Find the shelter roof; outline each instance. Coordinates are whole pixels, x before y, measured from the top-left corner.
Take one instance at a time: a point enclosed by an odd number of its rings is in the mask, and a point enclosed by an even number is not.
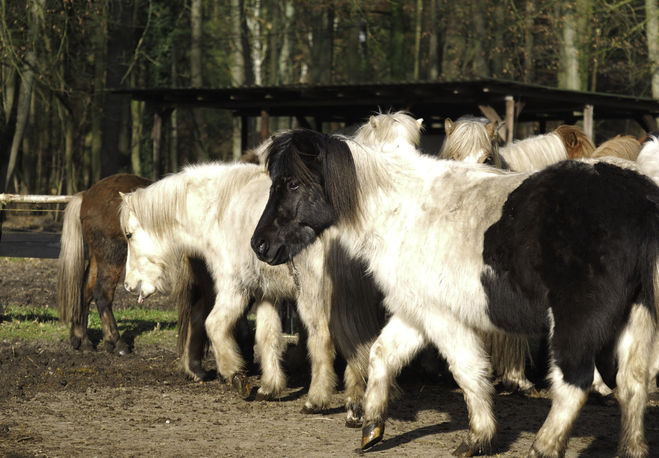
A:
[[[455,119],[466,114],[480,115],[482,107],[490,107],[500,114],[506,113],[506,98],[513,97],[517,107],[517,122],[559,120],[571,124],[582,118],[585,105],[593,105],[595,119],[634,119],[647,129],[647,120],[659,117],[659,101],[653,99],[604,93],[574,91],[490,78],[480,78],[471,80],[442,82],[418,81],[413,82],[311,85],[258,86],[211,88],[156,88],[115,91],[129,94],[134,100],[142,100],[166,107],[211,107],[231,110],[234,116],[245,117],[260,116],[264,110],[270,116],[312,117],[318,122],[344,122],[348,124],[361,121],[374,111],[405,110],[426,120],[449,117]]]

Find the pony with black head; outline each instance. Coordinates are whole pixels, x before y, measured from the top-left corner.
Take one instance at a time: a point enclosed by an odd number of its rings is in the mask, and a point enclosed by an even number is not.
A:
[[[59,317],[64,322],[70,324],[70,342],[74,349],[93,350],[94,346],[87,334],[88,312],[93,299],[96,304],[102,325],[104,343],[107,350],[122,355],[129,353],[131,349],[120,336],[112,308],[116,287],[122,276],[126,261],[127,245],[119,222],[120,192],[127,193],[152,184],[151,180],[128,174],[116,174],[101,180],[88,190],[76,194],[68,204],[64,214],[57,282]],[[214,296],[205,265],[196,258],[181,259],[172,273],[179,279],[176,289],[172,291],[172,299],[178,309],[178,348],[181,365],[185,373],[195,380],[203,380],[209,377],[200,365],[208,342],[203,323],[210,310]],[[246,322],[242,326],[244,347],[249,348],[249,335],[244,333]],[[85,247],[87,247],[89,262],[85,260]]]
[[[364,391],[369,348],[383,325],[380,295],[362,264],[347,257],[343,248],[336,243],[337,234],[329,232],[286,265],[273,267],[260,263],[250,248],[249,238],[266,203],[271,182],[263,167],[254,165],[209,163],[186,167],[183,171],[169,176],[143,189],[124,195],[120,219],[128,240],[128,253],[125,282],[126,289],[145,298],[157,291],[167,291],[171,286],[171,277],[166,274],[181,256],[198,256],[208,263],[216,293],[215,303],[205,323],[219,374],[233,385],[244,398],[250,395],[251,388],[245,374],[243,360],[231,333],[234,323],[244,314],[253,298],[256,311],[256,342],[261,352],[261,382],[256,399],[278,399],[286,385],[286,377],[281,365],[284,343],[277,307],[281,300],[296,301],[300,319],[307,331],[312,377],[304,412],[315,413],[328,408],[337,381],[333,366],[336,348],[345,358],[348,364],[344,374],[348,426],[361,426],[361,402]]]
[[[500,169],[508,169],[509,167],[505,160],[499,153],[498,132],[504,126],[497,121],[491,122],[486,118],[481,118],[470,115],[461,117],[454,122],[449,118],[445,118],[445,138],[439,153],[440,159],[450,159],[470,163],[487,164]]]
[[[470,418],[469,435],[454,453],[463,457],[491,453],[496,434],[489,364],[476,330],[549,336],[552,407],[527,456],[532,457],[564,457],[572,426],[585,402],[597,362],[612,351],[618,359],[617,381],[622,423],[618,454],[622,457],[647,457],[649,453],[643,428],[650,354],[656,332],[655,281],[659,257],[659,188],[644,175],[611,164],[564,161],[535,173],[507,173],[490,167],[373,149],[348,140],[299,129],[277,136],[267,152],[267,163],[272,182],[270,197],[250,243],[260,260],[272,265],[287,262],[330,227],[337,227],[349,253],[365,260],[385,298],[383,303],[392,316],[371,348],[361,448],[368,448],[383,438],[390,384],[402,367],[430,341],[436,345],[448,361],[455,380],[463,390]]]

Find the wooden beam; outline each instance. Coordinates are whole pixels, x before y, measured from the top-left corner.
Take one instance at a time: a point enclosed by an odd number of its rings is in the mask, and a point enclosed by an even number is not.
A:
[[[643,121],[645,125],[644,127],[646,128],[647,132],[654,132],[658,130],[659,130],[658,126],[657,121],[652,115],[648,114],[644,114],[643,117]]]
[[[594,107],[590,104],[586,104],[584,108],[583,119],[583,127],[585,132],[589,139],[593,140],[593,121]]]
[[[504,124],[504,122],[498,114],[495,109],[490,106],[486,105],[479,105],[480,110],[487,119],[491,122],[497,121],[501,124]],[[502,134],[500,129],[498,133],[500,140],[505,141],[507,140]]]
[[[513,142],[514,131],[515,117],[515,104],[514,97],[509,95],[505,97],[506,105],[506,125],[507,133],[506,144],[509,144]]]

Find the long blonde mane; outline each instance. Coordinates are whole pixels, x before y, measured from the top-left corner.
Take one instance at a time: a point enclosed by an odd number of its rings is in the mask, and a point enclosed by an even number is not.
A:
[[[518,140],[500,149],[500,154],[508,164],[512,170],[522,172],[538,170],[552,164],[568,159],[567,152],[562,138],[554,132],[550,133],[531,137],[522,140]]]
[[[594,152],[591,156],[593,158],[597,158],[611,156],[626,159],[635,162],[641,150],[641,145],[637,139],[630,135],[626,136],[617,136],[602,143]]]

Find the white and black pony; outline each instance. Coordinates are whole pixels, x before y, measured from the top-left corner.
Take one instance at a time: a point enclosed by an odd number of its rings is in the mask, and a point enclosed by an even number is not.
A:
[[[547,334],[550,348],[551,411],[532,444],[528,457],[563,457],[566,451],[571,429],[587,397],[597,362],[616,356],[618,361],[617,382],[622,415],[622,426],[618,452],[620,457],[647,457],[649,453],[643,428],[650,354],[656,332],[655,279],[659,257],[659,188],[644,175],[611,164],[565,161],[534,173],[510,173],[483,166],[389,151],[376,151],[352,141],[302,129],[277,135],[265,155],[272,182],[270,197],[250,242],[259,259],[273,265],[287,262],[330,227],[338,228],[349,253],[364,260],[385,297],[383,303],[392,316],[371,348],[361,448],[372,446],[383,438],[390,386],[395,376],[426,343],[433,342],[449,362],[454,378],[463,391],[470,416],[469,435],[453,454],[467,456],[490,453],[497,433],[492,403],[491,368],[476,330],[527,335]],[[606,380],[611,367],[598,367]]]

